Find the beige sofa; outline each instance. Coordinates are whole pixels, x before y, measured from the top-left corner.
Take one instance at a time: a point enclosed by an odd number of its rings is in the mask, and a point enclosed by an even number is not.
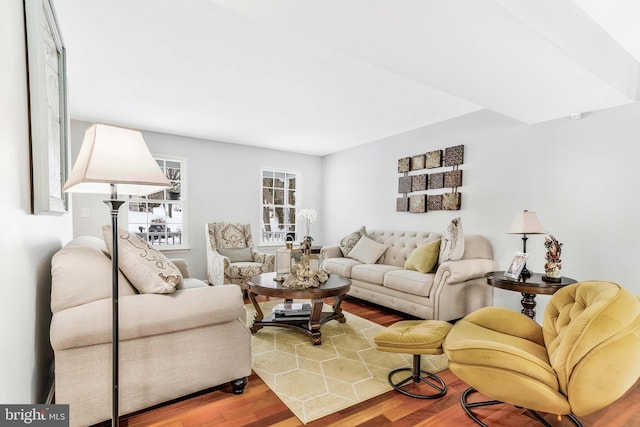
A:
[[[238,286],[211,286],[190,277],[185,263],[175,260],[175,264],[184,275],[184,282],[175,292],[168,294],[139,294],[121,272],[119,278],[120,360],[119,401],[121,415],[129,413],[231,381],[235,393],[242,393],[247,376],[251,374],[250,333],[245,324],[245,310],[241,291]],[[111,262],[103,240],[85,236],[74,240],[55,254],[52,260],[51,322],[50,337],[55,357],[55,402],[62,404],[70,404],[70,426],[88,426],[111,418],[112,373]]]
[[[492,288],[488,286],[485,277],[485,273],[497,270],[497,264],[493,259],[493,250],[491,244],[485,237],[478,235],[468,235],[464,237],[464,253],[461,260],[438,263],[436,272],[425,273],[404,269],[405,262],[415,248],[442,238],[440,233],[373,230],[367,232],[367,237],[387,247],[381,257],[373,264],[365,264],[343,255],[339,245],[322,247],[321,254],[323,260],[322,269],[351,278],[352,284],[349,295],[424,319],[451,320],[458,319],[481,307],[492,305]]]

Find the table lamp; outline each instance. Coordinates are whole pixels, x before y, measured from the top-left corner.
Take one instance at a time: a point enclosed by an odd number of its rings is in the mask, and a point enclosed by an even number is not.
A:
[[[546,234],[546,230],[539,221],[535,212],[531,212],[525,209],[523,212],[517,214],[512,223],[507,234],[522,234],[523,248],[523,253],[526,253],[527,234]],[[527,268],[525,263],[520,276],[526,278],[531,277],[531,273]]]
[[[63,188],[65,192],[110,194],[110,199],[104,201],[110,208],[112,227],[112,367],[112,426],[117,426],[119,419],[118,400],[119,352],[118,285],[118,210],[125,200],[118,200],[118,193],[144,195],[156,192],[172,186],[148,149],[140,131],[96,123],[87,129],[78,156],[68,179]]]

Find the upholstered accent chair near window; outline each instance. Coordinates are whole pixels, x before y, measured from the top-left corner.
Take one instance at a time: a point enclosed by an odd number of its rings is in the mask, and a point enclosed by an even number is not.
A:
[[[257,274],[274,271],[274,265],[275,255],[259,252],[254,249],[250,224],[224,222],[205,224],[205,229],[207,241],[207,277],[210,284],[215,285],[227,284],[231,283],[240,285],[243,291],[247,289],[247,284],[251,277]]]
[[[444,341],[443,347],[452,372],[472,387],[463,393],[462,404],[468,415],[479,425],[484,425],[470,409],[478,407],[504,403],[528,409],[540,420],[541,416],[534,411],[569,416],[575,425],[582,426],[576,417],[586,415],[605,407],[619,398],[634,385],[640,376],[640,303],[637,297],[618,285],[610,282],[588,281],[567,286],[559,290],[550,300],[545,310],[542,326],[523,314],[500,307],[485,307],[468,315],[454,325]],[[476,390],[494,401],[467,403],[467,396]]]

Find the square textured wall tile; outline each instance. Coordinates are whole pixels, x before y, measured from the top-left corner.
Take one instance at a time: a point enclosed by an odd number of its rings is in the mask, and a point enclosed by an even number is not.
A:
[[[454,170],[445,172],[444,181],[444,187],[448,188],[457,187],[462,185],[462,170]]]
[[[429,169],[434,168],[438,168],[442,166],[442,150],[437,150],[426,153],[426,168]]]
[[[396,207],[396,211],[401,212],[407,212],[409,209],[409,198],[407,197],[399,197],[401,198],[397,198]]]
[[[463,164],[464,160],[464,145],[457,145],[459,146],[449,147],[445,149],[444,160],[444,166],[454,166]]]
[[[446,193],[442,195],[442,210],[461,210],[461,193],[456,192],[454,193]]]
[[[422,155],[418,155],[411,157],[411,169],[412,171],[416,170],[420,170],[425,168],[425,154],[420,154]]]
[[[430,211],[437,211],[442,210],[442,195],[428,195],[427,198],[427,210]]]
[[[439,189],[444,187],[444,172],[440,172],[438,173],[430,174],[429,183],[429,189]]]
[[[398,189],[398,193],[407,193],[411,192],[412,181],[412,177],[410,176],[401,176],[403,177],[399,177]]]
[[[412,176],[412,190],[413,192],[427,190],[427,186],[428,176],[427,174],[422,174],[420,175],[416,175]]]
[[[400,173],[409,172],[410,170],[410,165],[411,159],[410,157],[406,157],[398,160],[398,172]]]
[[[425,195],[413,195],[409,197],[409,201],[410,205],[409,207],[409,211],[413,213],[422,213],[426,212],[425,197],[426,199]]]

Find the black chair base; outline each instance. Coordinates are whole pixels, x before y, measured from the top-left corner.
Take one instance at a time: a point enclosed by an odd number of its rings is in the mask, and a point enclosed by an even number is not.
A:
[[[447,387],[443,380],[435,374],[422,370],[421,369],[421,362],[420,355],[413,355],[413,368],[401,368],[391,371],[388,376],[388,382],[395,390],[410,397],[422,399],[434,399],[439,398],[445,395],[447,391]],[[420,382],[425,383],[437,391],[437,393],[426,395],[418,394],[410,392],[402,388],[405,385],[411,381],[415,383]],[[411,372],[411,375],[400,381],[394,382],[392,378],[396,373],[405,371]]]
[[[471,409],[474,408],[502,404],[507,404],[501,401],[493,400],[470,403],[466,401],[469,395],[478,391],[474,388],[470,387],[463,392],[461,396],[461,404],[466,414],[477,424],[483,427],[490,427],[484,423],[473,413]],[[546,427],[553,427],[540,415],[535,410],[527,409],[538,421]],[[568,414],[567,417],[573,422],[576,427],[583,427],[580,421],[572,414]]]

